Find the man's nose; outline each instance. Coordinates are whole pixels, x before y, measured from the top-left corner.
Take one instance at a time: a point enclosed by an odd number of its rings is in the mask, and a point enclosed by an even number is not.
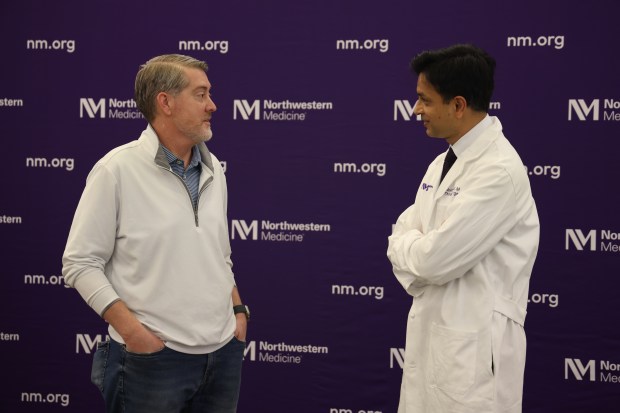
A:
[[[215,112],[217,109],[217,107],[215,103],[211,97],[210,96],[206,107],[206,111],[211,112]]]
[[[420,115],[422,112],[422,105],[420,104],[420,100],[418,99],[415,104],[413,110],[414,114],[416,115]]]

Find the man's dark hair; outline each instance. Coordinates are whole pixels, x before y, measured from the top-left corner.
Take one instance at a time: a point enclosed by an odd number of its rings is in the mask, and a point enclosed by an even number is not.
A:
[[[424,51],[412,59],[411,66],[412,71],[419,75],[423,74],[428,82],[433,86],[446,102],[457,96],[461,96],[465,98],[469,107],[476,111],[488,111],[490,102],[494,87],[494,73],[496,62],[490,55],[478,47],[468,44],[461,44],[431,51]]]

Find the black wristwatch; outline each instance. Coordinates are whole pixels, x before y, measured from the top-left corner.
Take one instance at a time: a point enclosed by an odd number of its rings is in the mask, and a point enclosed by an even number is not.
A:
[[[234,314],[244,313],[248,322],[250,319],[250,311],[248,306],[243,304],[241,305],[237,305],[233,306],[233,310]]]

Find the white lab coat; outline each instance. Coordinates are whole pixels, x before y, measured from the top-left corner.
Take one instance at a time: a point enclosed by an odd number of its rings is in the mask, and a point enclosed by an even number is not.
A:
[[[400,401],[398,413],[449,413],[453,412],[492,413],[519,413],[521,408],[526,342],[523,326],[528,298],[529,280],[537,252],[539,239],[539,221],[525,168],[517,153],[504,136],[498,118],[491,117],[491,123],[459,157],[440,185],[439,181],[445,154],[440,154],[429,167],[417,192],[415,203],[401,214],[389,239],[388,254],[395,275],[407,292],[414,297],[407,324],[407,334]]]

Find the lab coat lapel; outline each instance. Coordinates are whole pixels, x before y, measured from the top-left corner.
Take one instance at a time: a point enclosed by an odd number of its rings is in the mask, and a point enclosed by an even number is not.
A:
[[[502,127],[497,119],[492,125],[482,132],[468,148],[459,156],[438,187],[433,200],[435,202],[454,184],[456,179],[461,176],[466,165],[473,160],[478,158],[496,138],[501,133]],[[436,172],[441,170],[445,156],[445,153],[440,162],[440,166],[435,168]],[[440,177],[437,177],[437,183]]]
[[[453,183],[456,177],[460,176],[463,170],[464,160],[459,157],[452,166],[438,187],[434,197],[434,202],[438,202],[437,201]],[[442,159],[442,166],[443,164],[443,157]]]

